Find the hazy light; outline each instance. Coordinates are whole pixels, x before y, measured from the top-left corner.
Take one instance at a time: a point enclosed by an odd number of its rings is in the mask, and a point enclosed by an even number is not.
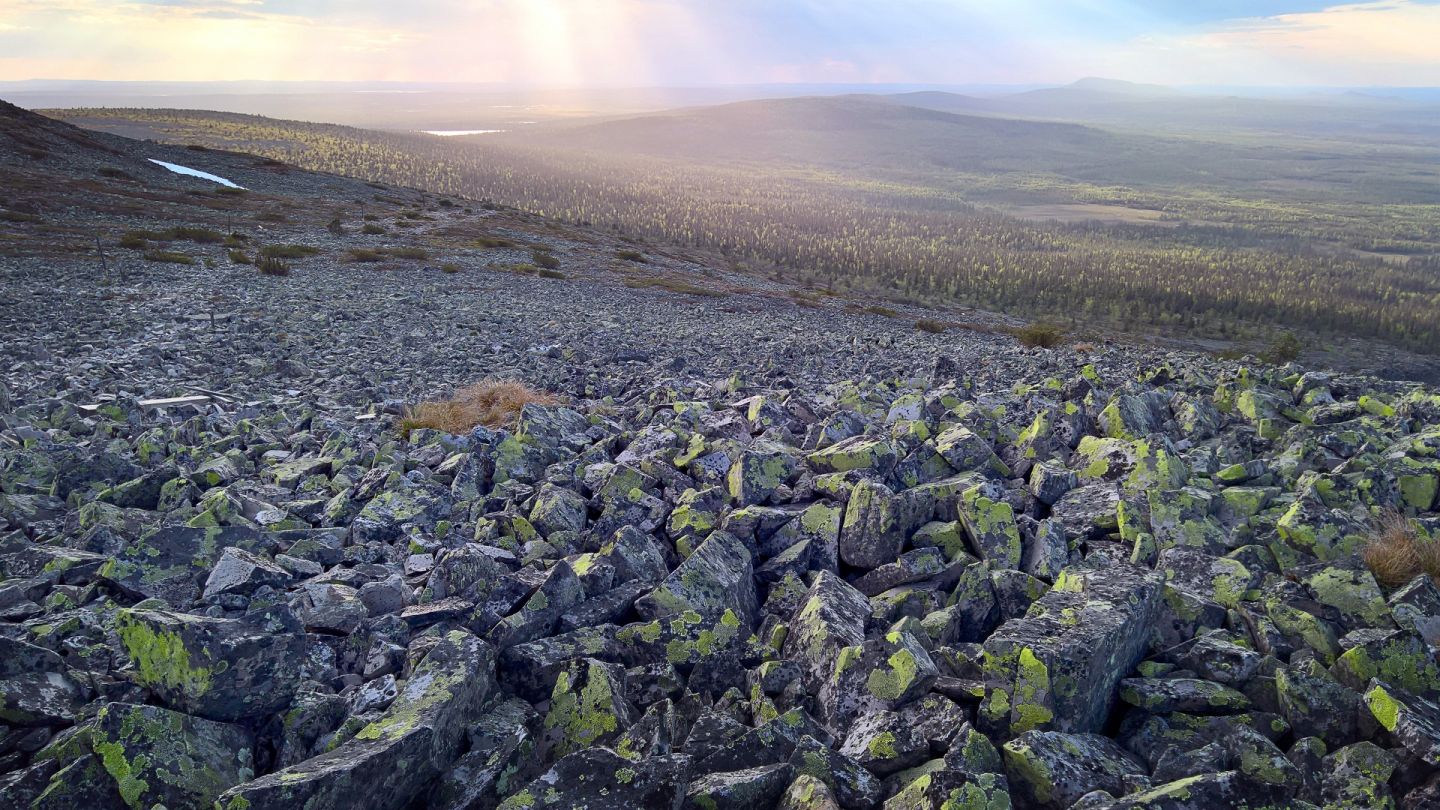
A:
[[[166,80],[284,79],[491,82],[531,85],[685,85],[756,82],[1062,82],[1089,75],[1175,83],[1440,84],[1440,4],[1433,0],[1376,0],[1345,5],[1301,0],[1145,0],[773,0],[344,0],[0,0],[0,79],[79,78]]]

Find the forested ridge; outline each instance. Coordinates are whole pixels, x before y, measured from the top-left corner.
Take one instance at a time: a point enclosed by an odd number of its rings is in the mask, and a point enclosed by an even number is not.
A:
[[[872,291],[936,304],[954,303],[1034,316],[1129,328],[1159,327],[1224,337],[1238,322],[1373,338],[1426,352],[1440,348],[1440,207],[1397,177],[1379,178],[1330,159],[1307,187],[1294,175],[1257,176],[1253,188],[1224,177],[1209,185],[1109,184],[1053,172],[1023,172],[886,164],[870,168],[838,164],[696,159],[523,142],[523,138],[456,140],[220,113],[143,110],[73,110],[62,113],[69,120],[118,132],[248,151],[308,168],[499,202],[562,219],[723,251],[739,266],[802,277],[819,288]],[[1153,223],[1042,222],[1010,215],[1011,206],[1039,203],[1091,204],[1161,213]],[[1393,183],[1395,203],[1375,193],[1375,183]],[[1194,150],[1199,171],[1219,176],[1204,162],[1204,144]],[[1291,163],[1303,166],[1306,156],[1289,155]],[[1274,192],[1289,183],[1294,193]]]

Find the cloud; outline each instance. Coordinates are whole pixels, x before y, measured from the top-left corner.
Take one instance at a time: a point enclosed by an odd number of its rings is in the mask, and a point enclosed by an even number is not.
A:
[[[38,78],[191,79],[327,79],[585,84],[669,85],[738,82],[1063,82],[1091,74],[1169,83],[1440,84],[1440,1],[1378,0],[1340,5],[1314,0],[1011,0],[731,0],[189,0],[0,0],[0,79]]]
[[[1153,38],[1136,43],[1142,55],[1145,50],[1162,51],[1172,60],[1166,71],[1171,74],[1199,74],[1214,82],[1274,84],[1397,85],[1440,84],[1440,7],[1440,3],[1415,0],[1383,0],[1334,6],[1316,11],[1237,19],[1179,36]]]

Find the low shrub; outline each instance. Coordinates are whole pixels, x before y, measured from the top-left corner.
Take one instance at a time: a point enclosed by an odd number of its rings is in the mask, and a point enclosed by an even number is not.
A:
[[[565,279],[569,278],[566,274],[560,271],[542,267],[537,270],[536,275],[542,278],[553,279]]]
[[[387,230],[382,226],[371,223],[367,223],[361,228],[362,233],[368,235],[383,235],[387,233]]]
[[[539,250],[532,251],[531,258],[532,263],[542,268],[553,270],[560,268],[561,264],[560,260],[550,253]]]
[[[1303,348],[1303,344],[1297,335],[1292,332],[1285,332],[1274,339],[1270,345],[1260,354],[1260,358],[1269,364],[1278,366],[1293,362],[1298,359]]]
[[[461,272],[461,267],[457,264],[452,262],[443,264],[441,267],[442,272],[449,274],[455,274]]]
[[[642,253],[632,250],[621,250],[616,252],[616,258],[635,263],[648,263],[649,259]]]
[[[899,312],[891,308],[879,305],[871,305],[864,307],[863,312],[890,318],[897,317]]]
[[[149,245],[149,238],[142,232],[127,232],[121,236],[118,243],[120,248],[133,249],[146,249]]]
[[[228,250],[227,256],[232,263],[239,264],[251,264],[253,260],[249,255],[242,250],[236,249]]]
[[[499,427],[514,423],[526,404],[557,405],[560,400],[551,394],[530,387],[520,382],[488,379],[462,389],[448,400],[422,402],[407,410],[400,423],[401,431],[407,433],[415,429],[428,428],[452,434],[465,434],[478,425]]]
[[[1066,335],[1063,329],[1052,324],[1040,323],[1033,323],[1015,330],[1013,334],[1025,347],[1053,348],[1060,345],[1064,342]]]

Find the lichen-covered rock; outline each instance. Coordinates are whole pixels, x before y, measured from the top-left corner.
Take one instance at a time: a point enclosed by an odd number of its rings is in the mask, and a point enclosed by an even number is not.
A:
[[[788,762],[727,773],[713,773],[691,782],[687,791],[683,807],[689,810],[749,810],[756,807],[774,807],[794,776],[794,769]]]
[[[1433,767],[1440,766],[1440,704],[1406,693],[1402,690],[1378,680],[1372,680],[1364,695],[1364,703],[1375,720],[1415,757]]]
[[[1311,659],[1300,665],[1282,668],[1276,672],[1276,686],[1280,707],[1285,718],[1301,736],[1318,736],[1334,749],[1357,739],[1360,704],[1360,695],[1336,681],[1317,660]]]
[[[798,461],[791,451],[783,445],[774,442],[760,441],[740,453],[729,470],[726,481],[729,495],[734,502],[741,505],[759,504],[768,501],[791,476],[798,465]]]
[[[528,518],[530,522],[541,535],[548,538],[554,533],[566,531],[577,532],[584,530],[587,519],[587,506],[585,500],[571,490],[547,483],[539,490]]]
[[[1159,615],[1161,589],[1159,576],[1126,565],[1103,569],[1067,568],[1052,590],[1035,603],[1027,616],[1007,622],[986,640],[984,666],[986,690],[980,713],[981,729],[1001,736],[1013,736],[1035,729],[1080,732],[1097,732],[1103,725],[1116,698],[1116,686],[1142,658],[1148,645],[1150,628]]]
[[[661,756],[635,762],[625,759],[609,749],[597,747],[577,752],[565,757],[540,776],[506,797],[499,805],[499,810],[530,810],[534,808],[617,810],[625,808],[678,808],[685,797],[685,790],[689,782],[689,758],[683,755]]]
[[[632,710],[626,698],[625,670],[621,667],[591,659],[579,659],[558,673],[550,701],[550,708],[543,721],[547,746],[561,756],[596,745],[604,745],[614,740],[632,724]]]
[[[1190,678],[1128,678],[1121,681],[1120,698],[1128,704],[1156,713],[1182,712],[1204,714],[1228,714],[1242,712],[1250,707],[1250,700],[1243,693],[1215,682]]]
[[[865,596],[836,575],[826,572],[819,572],[804,597],[800,608],[790,619],[783,651],[784,657],[801,662],[810,689],[817,690],[836,670],[842,649],[862,644],[865,639],[865,627],[870,614],[870,605]]]
[[[692,611],[704,618],[717,619],[728,610],[733,611],[748,627],[759,606],[755,588],[751,553],[736,537],[724,532],[717,532],[711,536],[661,583],[648,594],[636,601],[636,610],[643,618],[652,620]]]
[[[211,527],[166,526],[127,545],[100,568],[99,576],[120,589],[141,598],[161,598],[177,607],[188,607],[201,593],[202,585],[226,548],[235,547],[254,552],[262,550],[264,542],[255,530],[243,526]]]
[[[287,705],[298,685],[305,641],[294,618],[282,609],[248,620],[217,619],[170,611],[138,609],[119,610],[115,618],[115,630],[134,668],[134,679],[174,709],[216,720],[228,721],[265,716]]]
[[[450,765],[460,752],[464,732],[477,718],[494,682],[495,652],[488,644],[463,631],[451,631],[432,646],[401,688],[397,698],[379,719],[364,726],[348,741],[329,752],[236,787],[222,795],[217,804],[226,810],[267,810],[302,806],[322,810],[358,807],[402,809]]]
[[[851,566],[867,570],[895,561],[908,534],[929,520],[932,507],[930,500],[919,490],[908,490],[897,494],[881,483],[865,479],[855,486],[849,497],[838,541],[839,558]]]
[[[1005,765],[1011,790],[1030,806],[1045,808],[1068,808],[1086,794],[1099,789],[1118,795],[1126,792],[1126,776],[1145,776],[1148,770],[1136,757],[1107,737],[1093,734],[1070,734],[1046,731],[1029,731],[1003,745]]]
[[[227,789],[254,777],[251,733],[239,726],[206,720],[152,706],[111,703],[98,710],[89,743],[114,781],[122,800],[134,810],[148,810],[158,805],[169,807],[207,807]]]
[[[211,599],[224,594],[237,594],[246,595],[263,586],[282,587],[292,579],[291,574],[271,561],[237,547],[228,547],[222,553],[205,582],[202,598]]]

